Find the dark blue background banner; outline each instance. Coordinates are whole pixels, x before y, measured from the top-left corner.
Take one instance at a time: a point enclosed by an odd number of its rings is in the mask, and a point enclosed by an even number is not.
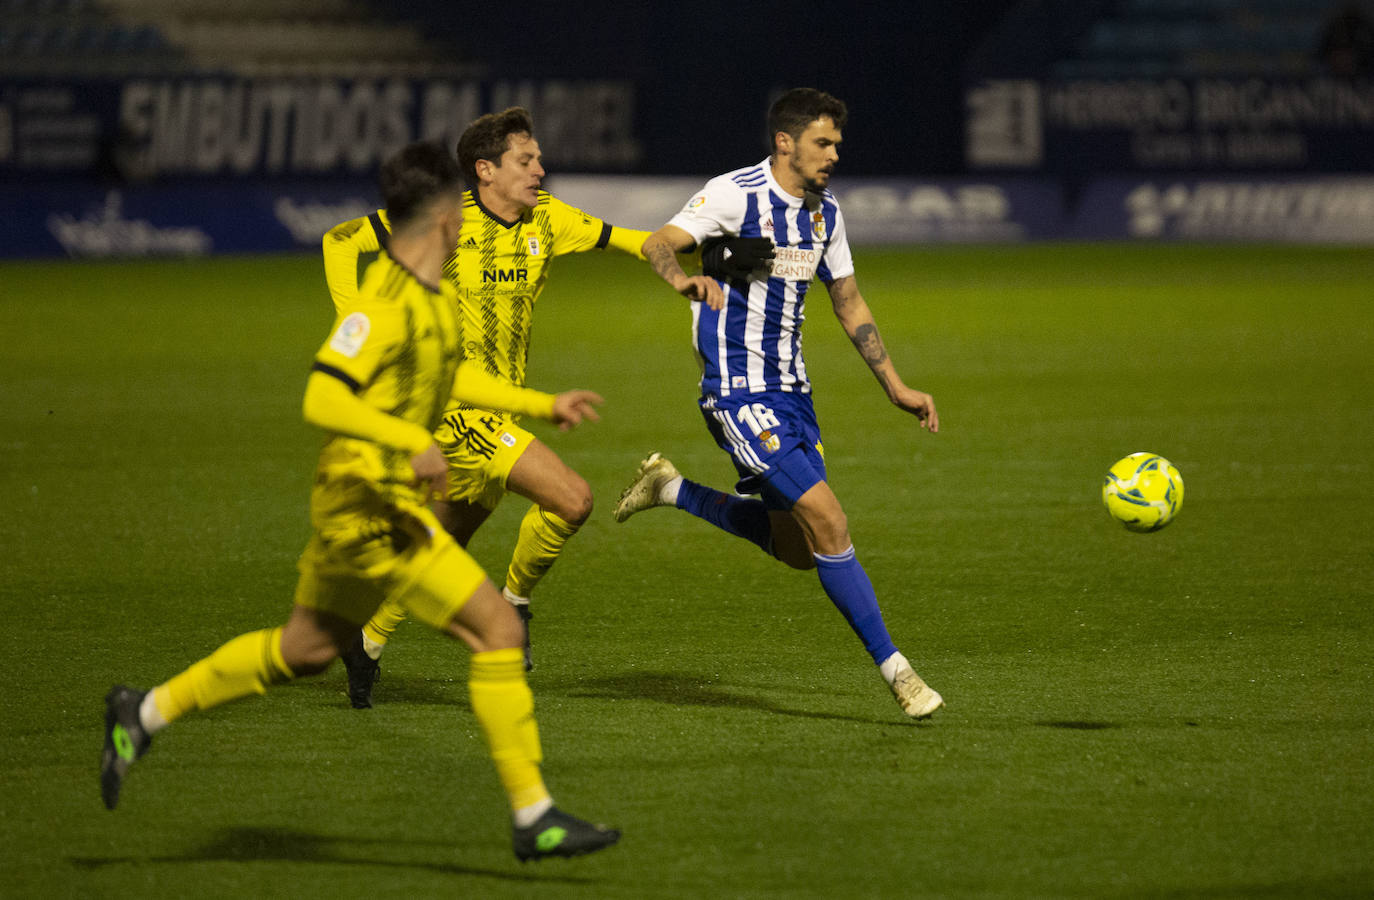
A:
[[[59,184],[29,187],[0,187],[0,244],[13,256],[131,257],[169,255],[201,255],[219,252],[254,252],[305,249],[318,250],[323,232],[337,223],[376,210],[378,203],[375,190],[368,181],[352,183],[227,183],[121,188],[95,184]]]
[[[1064,223],[1063,237],[1085,239],[1133,239],[1201,241],[1262,241],[1339,244],[1374,244],[1374,176],[1249,177],[1206,177],[1190,175],[1178,177],[1118,177],[1093,180],[1087,185],[1070,220]]]
[[[382,159],[413,139],[439,139],[451,147],[468,122],[487,111],[520,104],[532,110],[549,165],[596,171],[634,171],[642,153],[636,133],[636,87],[632,82],[606,79],[518,81],[259,79],[198,77],[47,82],[43,81],[0,83],[0,181],[81,176],[134,183],[185,177],[284,178],[356,176],[373,172]]]
[[[1254,78],[1136,79],[985,79],[970,86],[967,93],[966,159],[971,169],[1049,172],[1070,177],[1129,171],[1201,171],[1348,172],[1368,170],[1374,157],[1374,81],[1326,78],[1295,80]]]

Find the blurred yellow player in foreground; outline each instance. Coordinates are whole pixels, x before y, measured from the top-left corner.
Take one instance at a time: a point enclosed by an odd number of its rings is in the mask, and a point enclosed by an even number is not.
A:
[[[101,772],[102,795],[107,808],[115,808],[127,770],[148,750],[153,734],[184,715],[256,693],[294,678],[323,672],[383,602],[397,603],[417,618],[467,643],[473,652],[469,672],[470,701],[513,811],[513,849],[520,860],[594,852],[618,841],[619,832],[572,817],[555,807],[540,775],[541,749],[523,664],[521,620],[489,579],[437,521],[427,504],[445,485],[449,464],[432,436],[446,409],[455,402],[541,417],[567,428],[595,415],[600,396],[584,390],[552,396],[503,382],[463,359],[453,289],[442,271],[459,238],[464,216],[461,169],[445,149],[434,144],[413,144],[385,163],[380,178],[392,230],[387,248],[368,269],[355,298],[341,308],[331,335],[316,356],[304,398],[304,418],[327,431],[311,498],[312,537],[301,559],[294,606],[285,625],[238,636],[180,674],[145,693],[120,685],[108,692]]]

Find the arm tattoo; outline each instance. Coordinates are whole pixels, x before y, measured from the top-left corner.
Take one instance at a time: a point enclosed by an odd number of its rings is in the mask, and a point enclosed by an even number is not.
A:
[[[671,284],[674,275],[678,273],[684,274],[677,262],[675,252],[666,243],[655,243],[648,251],[647,258],[654,270],[665,280]]]
[[[834,281],[830,288],[833,305],[837,312],[848,306],[857,292],[854,289],[854,282],[852,277],[846,277]]]
[[[871,323],[866,323],[859,326],[851,336],[851,341],[869,366],[874,369],[888,358],[884,345],[875,325]]]

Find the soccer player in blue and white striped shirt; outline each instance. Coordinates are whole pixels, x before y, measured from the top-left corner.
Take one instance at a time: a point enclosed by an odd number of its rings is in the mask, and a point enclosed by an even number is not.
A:
[[[868,650],[907,716],[926,718],[944,702],[915,672],[889,636],[871,582],[856,557],[842,506],[827,482],[823,451],[802,351],[801,328],[807,291],[815,277],[825,284],[838,319],[894,405],[915,415],[932,434],[940,425],[932,396],[904,385],[887,354],[869,308],[858,290],[841,212],[828,187],[848,113],[844,103],[826,93],[801,87],[784,93],[769,111],[772,152],[764,162],[713,178],[674,218],[645,241],[642,251],[661,277],[693,303],[693,337],[702,368],[700,407],[713,438],[732,458],[740,477],[735,496],[683,479],[671,462],[655,453],[646,458],[615,509],[617,522],[652,506],[676,506],[755,544],[788,565],[800,569],[816,568],[823,588]],[[719,237],[770,241],[773,258],[746,272],[750,259],[726,280],[685,274],[675,255]]]

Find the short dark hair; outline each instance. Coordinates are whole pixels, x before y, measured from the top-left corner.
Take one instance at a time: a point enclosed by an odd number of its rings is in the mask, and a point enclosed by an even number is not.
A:
[[[473,121],[464,131],[458,141],[456,151],[459,163],[470,187],[476,188],[479,184],[475,166],[477,161],[485,159],[499,166],[501,157],[508,148],[510,135],[523,133],[533,135],[532,116],[526,108],[515,106],[501,111],[486,114]]]
[[[796,141],[812,122],[824,117],[831,118],[836,128],[842,129],[847,121],[847,108],[844,102],[827,93],[811,88],[794,88],[784,93],[773,103],[768,115],[768,134],[767,139],[770,155],[776,152],[776,135],[780,132],[788,133]]]
[[[438,197],[446,192],[462,190],[462,173],[457,162],[442,144],[436,141],[424,141],[407,145],[387,159],[381,167],[379,178],[380,188],[393,231],[409,224]]]

